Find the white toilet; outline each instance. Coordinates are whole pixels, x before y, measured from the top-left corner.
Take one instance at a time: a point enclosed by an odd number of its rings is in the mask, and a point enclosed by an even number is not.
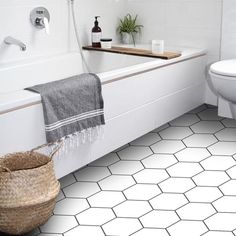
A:
[[[212,84],[216,93],[218,94],[219,102],[219,111],[222,111],[221,115],[226,117],[235,118],[236,110],[236,59],[232,59],[234,60],[226,60],[220,61],[211,65],[209,73],[211,77]],[[232,114],[227,114],[227,109]]]

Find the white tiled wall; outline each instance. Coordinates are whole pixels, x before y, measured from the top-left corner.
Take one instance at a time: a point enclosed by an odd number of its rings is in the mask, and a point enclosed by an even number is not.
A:
[[[100,26],[102,29],[102,33],[103,37],[113,38],[114,41],[117,41],[117,37],[116,30],[118,22],[118,18],[122,16],[126,8],[126,0],[77,0],[76,3],[77,15],[77,19],[79,23],[83,43],[86,43],[90,41],[91,34],[91,30],[94,25],[94,16],[100,16],[99,21]]]
[[[144,27],[142,39],[148,43],[151,39],[164,39],[167,45],[174,45],[192,47],[207,48],[211,56],[211,60],[218,59],[219,55],[220,41],[221,9],[221,0],[151,0],[147,1],[143,0],[128,0],[128,8],[131,13],[138,14],[142,23],[146,27]]]
[[[222,47],[221,51],[222,55],[222,59],[227,59],[236,58],[236,1],[234,0],[223,0],[224,2],[223,15],[223,19],[222,38]]]
[[[30,57],[31,58],[41,56],[46,56],[52,54],[62,53],[68,51],[68,19],[67,2],[62,0],[42,0],[38,1],[28,0],[0,0],[0,7],[1,11],[0,20],[0,63],[3,63],[11,61],[15,61]],[[45,6],[50,11],[51,15],[50,27],[51,31],[50,36],[46,35],[45,30],[38,30],[31,25],[30,20],[30,11],[37,6]],[[24,42],[27,46],[27,50],[23,52],[19,50],[19,47],[13,46],[8,46],[3,43],[3,41],[6,36],[12,36]]]
[[[139,41],[148,42],[152,39],[164,39],[167,45],[173,46],[205,48],[209,51],[208,64],[220,60],[220,51],[223,59],[228,58],[236,57],[236,0],[75,0],[75,5],[78,25],[81,38],[82,44],[86,44],[90,43],[91,29],[93,27],[94,15],[101,15],[100,24],[102,28],[104,37],[112,37],[114,41],[118,40],[116,30],[118,18],[128,13],[138,14],[140,23],[144,25],[143,33]],[[62,53],[72,50],[78,50],[70,22],[71,13],[69,9],[69,0],[0,0],[0,64],[21,60],[27,58],[33,59],[36,57]],[[38,30],[33,27],[29,20],[30,11],[37,6],[44,6],[49,9],[51,16],[51,23],[50,21],[51,33],[48,37],[43,30]],[[3,38],[9,35],[13,36],[23,41],[27,46],[27,52],[21,52],[18,47],[4,45]],[[213,104],[216,103],[216,98],[212,95],[210,91],[207,91],[206,101]],[[223,33],[221,38],[222,13],[223,11]]]
[[[0,8],[1,12],[0,17],[0,64],[17,61],[28,58],[33,59],[36,57],[64,53],[72,49],[78,49],[74,43],[74,35],[68,32],[73,32],[70,24],[69,23],[70,15],[69,4],[69,0],[0,0]],[[82,36],[82,42],[85,44],[89,43],[90,39],[90,31],[93,26],[94,16],[97,15],[101,15],[101,25],[105,36],[116,38],[115,30],[117,22],[117,18],[121,15],[124,8],[125,0],[75,0],[75,5],[79,31]],[[29,18],[31,10],[38,6],[43,6],[48,9],[51,15],[50,25],[51,33],[48,37],[44,30],[38,30],[31,25]],[[18,47],[12,46],[6,46],[3,42],[4,38],[9,35],[22,40],[27,46],[27,51],[25,52],[20,51]]]
[[[164,39],[167,45],[176,46],[207,48],[209,51],[209,62],[219,60],[220,42],[221,8],[221,0],[119,0],[75,0],[75,4],[78,24],[83,44],[90,42],[90,33],[93,23],[95,15],[101,15],[100,24],[103,30],[103,37],[112,37],[115,41],[117,40],[116,29],[118,18],[129,12],[139,15],[140,22],[145,26],[141,40],[148,43],[151,39]],[[1,11],[0,20],[0,63],[22,59],[26,57],[45,56],[52,54],[62,53],[71,49],[70,38],[73,42],[73,35],[67,33],[72,30],[69,21],[70,14],[69,7],[69,0],[0,0],[0,7]],[[43,30],[37,30],[30,24],[29,17],[30,11],[37,6],[44,6],[48,8],[51,14],[51,23],[50,21],[51,33],[48,37]],[[3,44],[3,38],[9,35],[11,35],[25,42],[28,50],[22,53],[17,47],[10,47]],[[236,4],[235,0],[223,0],[229,2]],[[234,12],[231,10],[232,17]],[[227,20],[224,24],[228,25]],[[227,27],[225,31],[227,36]],[[227,11],[227,3],[225,9]]]
[[[219,60],[220,56],[221,23],[222,4],[222,0],[147,0],[128,0],[128,11],[134,14],[138,14],[141,22],[144,26],[143,34],[141,39],[148,43],[153,39],[165,39],[166,45],[175,46],[206,48],[208,51],[208,64]],[[206,101],[213,104],[216,104],[216,98],[207,88],[206,97]],[[236,6],[236,0],[233,0]]]

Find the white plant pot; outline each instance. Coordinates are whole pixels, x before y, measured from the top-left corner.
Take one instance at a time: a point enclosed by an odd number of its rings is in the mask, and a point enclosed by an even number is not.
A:
[[[133,44],[133,42],[132,35],[130,33],[122,32],[121,35],[121,39],[123,44]]]

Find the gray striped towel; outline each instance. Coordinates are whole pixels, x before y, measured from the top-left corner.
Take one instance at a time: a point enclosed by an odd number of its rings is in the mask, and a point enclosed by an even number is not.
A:
[[[86,73],[58,81],[38,85],[25,89],[35,92],[40,93],[42,100],[45,124],[46,138],[49,143],[58,141],[65,138],[69,138],[77,136],[82,133],[83,135],[91,136],[92,131],[105,124],[104,113],[104,104],[102,94],[101,81],[97,75],[90,73]]]

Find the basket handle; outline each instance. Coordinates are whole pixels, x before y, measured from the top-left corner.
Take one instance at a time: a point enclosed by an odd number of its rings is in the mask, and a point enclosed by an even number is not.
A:
[[[50,158],[52,159],[57,152],[59,151],[63,144],[63,141],[60,141],[55,144],[57,144],[55,148],[49,155]],[[34,152],[44,147],[47,147],[56,143],[46,143],[48,144],[44,144],[35,148],[30,151],[33,152]]]

